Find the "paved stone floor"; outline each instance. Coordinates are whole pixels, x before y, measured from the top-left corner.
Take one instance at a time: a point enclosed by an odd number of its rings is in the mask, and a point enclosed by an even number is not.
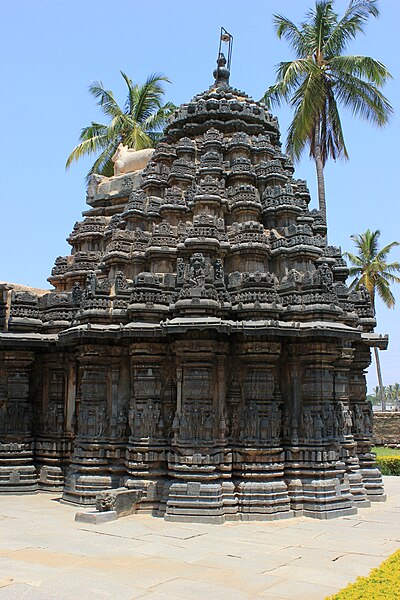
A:
[[[175,524],[145,515],[127,517],[101,526],[73,522],[76,508],[59,503],[55,495],[41,494],[29,496],[0,496],[0,600],[127,600],[141,598],[148,600],[197,600],[288,599],[321,600],[344,586],[358,575],[365,575],[400,546],[400,477],[384,477],[388,502],[375,504],[369,509],[363,509],[356,515],[329,521],[320,521],[304,517],[275,522],[234,523],[222,525],[190,524]]]

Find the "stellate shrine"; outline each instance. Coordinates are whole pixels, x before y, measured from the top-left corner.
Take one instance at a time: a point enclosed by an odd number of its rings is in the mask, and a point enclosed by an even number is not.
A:
[[[109,178],[92,175],[87,190],[88,209],[70,234],[71,254],[57,258],[49,280],[55,289],[45,293],[2,284],[0,290],[0,492],[60,491],[64,501],[94,506],[97,492],[119,487],[141,491],[140,509],[169,520],[221,522],[228,520],[273,519],[301,515],[323,518],[351,514],[375,500],[384,500],[383,482],[372,453],[372,411],[366,399],[365,371],[370,362],[370,346],[385,347],[388,339],[373,333],[374,317],[367,290],[350,291],[346,284],[348,270],[339,248],[327,245],[324,215],[309,208],[310,196],[305,181],[294,178],[293,162],[282,152],[278,123],[265,106],[229,85],[229,70],[221,54],[211,87],[177,109],[157,148],[136,160],[128,149],[121,147],[115,158],[116,174]]]

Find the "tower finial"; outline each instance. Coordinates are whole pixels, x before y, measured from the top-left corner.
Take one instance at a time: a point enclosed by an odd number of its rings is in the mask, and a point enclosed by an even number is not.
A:
[[[221,27],[220,36],[218,55],[217,62],[217,67],[213,73],[217,84],[224,84],[229,85],[230,67],[233,42],[233,36],[227,32],[225,28]],[[226,50],[227,59],[222,51],[223,49]]]

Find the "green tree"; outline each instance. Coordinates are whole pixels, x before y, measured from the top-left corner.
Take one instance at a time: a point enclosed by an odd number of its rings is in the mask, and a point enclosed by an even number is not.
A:
[[[283,15],[274,15],[274,25],[279,38],[285,37],[296,56],[295,60],[278,64],[276,83],[267,90],[263,98],[268,105],[279,105],[283,101],[288,102],[295,112],[288,130],[286,150],[295,160],[299,160],[304,149],[308,144],[310,156],[315,160],[318,187],[319,207],[326,221],[326,208],[324,168],[328,158],[348,158],[339,112],[339,104],[351,110],[353,115],[357,115],[378,126],[386,125],[392,112],[392,107],[379,89],[391,76],[385,65],[369,56],[343,55],[349,42],[361,32],[370,17],[378,17],[379,13],[376,0],[351,0],[342,18],[333,9],[333,0],[321,0],[316,2],[315,9],[308,12],[306,19],[299,27]]]
[[[387,400],[389,400],[390,403],[392,403],[394,399],[394,392],[393,385],[391,384],[387,386],[385,386],[385,396]]]
[[[352,235],[351,238],[355,244],[357,250],[357,254],[347,252],[343,254],[351,262],[350,271],[350,275],[355,277],[349,286],[356,290],[363,284],[369,293],[374,311],[376,314],[376,293],[380,297],[384,304],[389,308],[394,308],[395,304],[395,298],[390,288],[391,284],[396,283],[400,283],[400,277],[395,273],[400,273],[400,263],[396,261],[391,263],[387,262],[388,256],[393,247],[400,245],[399,242],[393,242],[379,250],[379,244],[380,230],[372,231],[368,229],[365,233],[358,235]],[[378,379],[382,406],[382,410],[386,409],[385,391],[382,382],[382,378],[378,350],[375,346],[374,348]]]
[[[395,409],[397,412],[400,408],[400,384],[396,382],[393,386],[394,392],[394,397]]]
[[[90,126],[83,128],[79,137],[80,143],[76,146],[67,159],[66,168],[70,166],[72,162],[88,154],[100,153],[89,172],[87,177],[94,173],[110,176],[114,173],[113,163],[111,159],[120,143],[137,150],[155,146],[159,138],[168,118],[176,108],[171,102],[163,103],[164,90],[163,82],[169,83],[168,78],[162,75],[154,74],[150,75],[143,85],[136,84],[122,71],[120,72],[127,86],[128,90],[124,108],[121,108],[115,99],[113,92],[105,89],[102,82],[95,81],[89,87],[89,91],[103,112],[111,121],[106,125],[91,121]]]

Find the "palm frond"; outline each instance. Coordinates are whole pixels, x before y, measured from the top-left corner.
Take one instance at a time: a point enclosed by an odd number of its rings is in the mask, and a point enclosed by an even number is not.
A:
[[[268,106],[273,105],[280,105],[282,100],[289,101],[292,93],[304,80],[305,78],[313,68],[313,63],[308,59],[298,59],[294,61],[282,62],[277,66],[277,83],[269,88],[265,93],[262,99]]]
[[[390,265],[385,265],[385,271],[384,269],[381,273],[383,278],[384,277],[389,283],[400,283],[400,277],[394,274],[396,271],[400,271],[400,267],[398,266],[391,268],[390,269]]]
[[[348,155],[346,147],[339,113],[336,101],[330,82],[325,80],[325,102],[320,119],[320,129],[319,144],[323,167],[330,156],[334,161],[338,158],[348,159]],[[310,156],[314,158],[316,154],[315,141],[315,136],[310,139]]]
[[[86,177],[87,180],[92,174],[97,173],[109,177],[114,175],[114,164],[111,158],[115,152],[119,143],[119,139],[113,142],[110,142],[96,160],[93,165]]]
[[[98,101],[97,103],[101,108],[106,115],[112,118],[121,114],[123,114],[123,110],[119,106],[114,97],[112,92],[105,89],[102,82],[96,81],[89,85],[89,91]]]
[[[146,119],[142,124],[143,130],[147,133],[160,131],[164,128],[165,124],[168,119],[173,113],[176,107],[171,102],[169,107],[165,105],[161,107],[158,111],[150,115]]]
[[[70,154],[66,162],[65,168],[68,169],[73,162],[78,160],[86,155],[96,153],[105,148],[108,144],[110,140],[107,134],[89,136],[90,128],[86,128],[87,139],[82,138],[83,141],[74,148]]]
[[[332,7],[332,0],[321,0],[316,2],[315,9],[309,12],[308,22],[304,24],[304,28],[306,31],[305,39],[309,39],[309,44],[312,44],[312,54],[315,54],[317,61],[324,53],[324,48],[327,40],[337,22],[337,16]]]
[[[399,246],[400,246],[400,242],[395,241],[388,244],[379,251],[376,256],[377,260],[382,261],[386,259],[388,255],[392,248]],[[393,265],[397,265],[400,263],[393,263]]]
[[[349,42],[356,37],[358,33],[363,33],[363,28],[370,16],[377,18],[379,13],[375,0],[352,0],[349,5],[342,18],[338,22],[331,32],[329,37],[325,44],[324,49],[325,56],[329,57],[341,54],[344,50]]]
[[[388,308],[393,308],[395,304],[395,298],[388,284],[383,278],[379,278],[376,282],[375,287],[378,295],[384,303]]]
[[[135,96],[132,114],[136,121],[140,123],[142,122],[155,111],[161,108],[161,102],[164,91],[163,82],[169,82],[168,78],[159,74],[151,74],[142,86],[135,86],[134,91]]]
[[[359,256],[356,255],[349,252],[343,252],[343,257],[348,259],[348,260],[355,266],[350,268],[354,269],[360,269],[363,263]]]
[[[281,106],[282,101],[286,99],[283,91],[282,90],[282,86],[279,82],[277,84],[270,86],[266,91],[261,99],[262,102],[266,104],[267,108],[271,109],[272,107],[277,106]]]
[[[145,132],[139,124],[135,123],[132,127],[128,135],[124,138],[124,143],[130,147],[136,150],[140,150],[154,146],[152,139],[147,132]]]
[[[365,80],[379,87],[383,86],[392,76],[384,64],[368,56],[361,56],[355,55],[347,56],[341,55],[343,56],[335,56],[328,61],[329,66],[334,73],[344,74],[346,73]]]
[[[309,49],[302,33],[293,22],[282,15],[276,14],[273,18],[274,27],[279,38],[285,37],[291,47],[299,57],[306,57],[309,53]]]
[[[128,94],[125,102],[124,111],[125,114],[132,114],[132,113],[134,109],[134,85],[132,81],[127,74],[125,74],[121,69],[120,73],[124,80],[127,86],[128,90]]]
[[[360,117],[378,126],[382,126],[387,124],[393,112],[393,108],[389,102],[385,97],[374,85],[348,73],[340,73],[334,72],[334,86],[336,97],[341,104],[352,111],[352,114]]]
[[[321,76],[319,69],[314,66],[313,70],[298,88],[291,98],[291,104],[295,109],[294,117],[288,131],[286,150],[295,160],[299,160],[302,152],[308,141],[311,147],[314,142],[314,134],[316,127],[319,127],[321,113],[323,109],[325,100],[325,93],[324,82]]]

